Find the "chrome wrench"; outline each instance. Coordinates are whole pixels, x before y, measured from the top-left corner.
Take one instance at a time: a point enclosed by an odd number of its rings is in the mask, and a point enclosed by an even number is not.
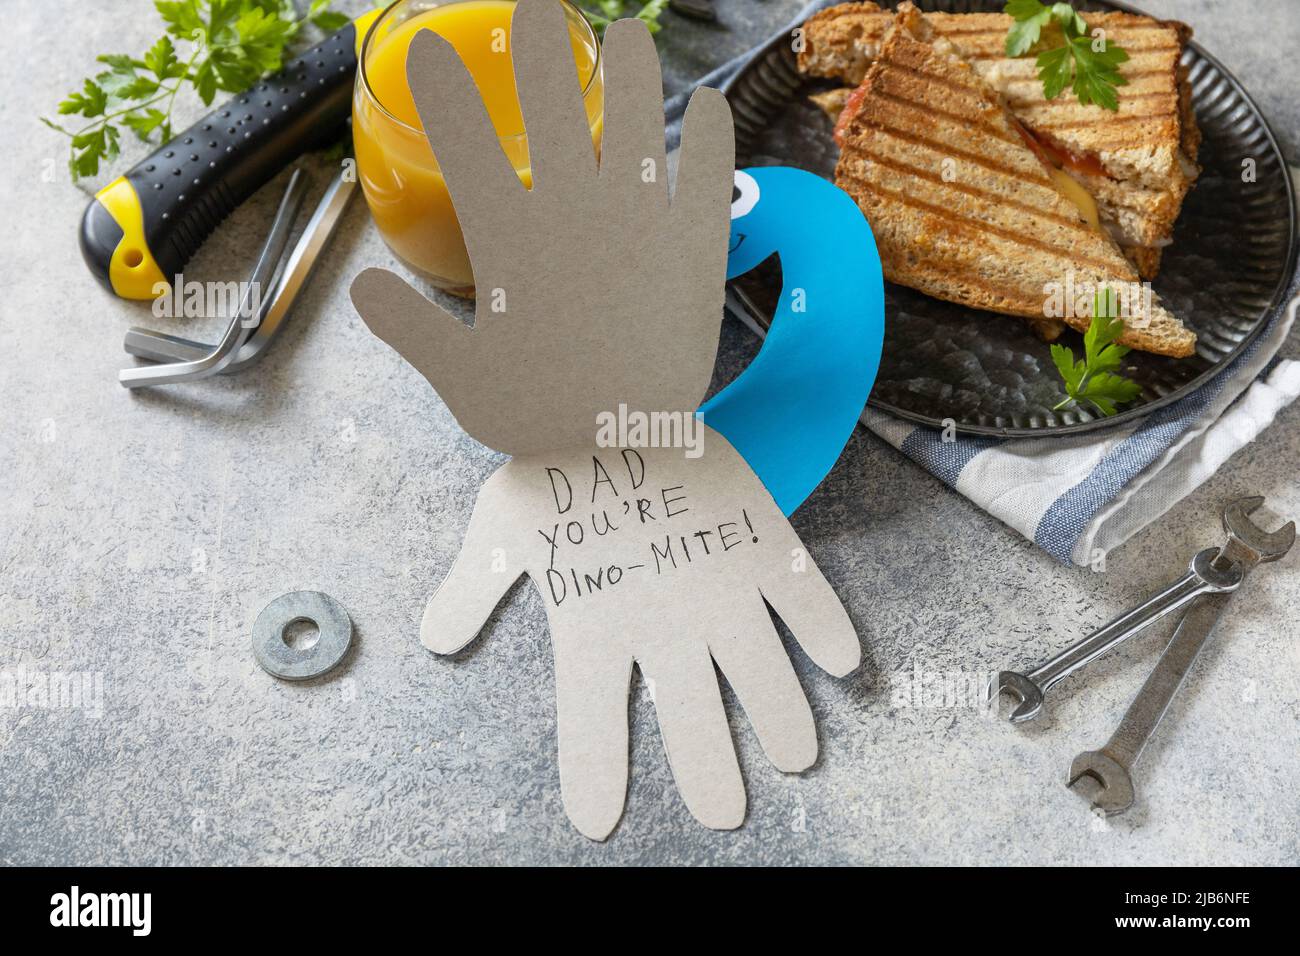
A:
[[[1194,556],[1185,575],[1141,605],[1123,614],[1027,673],[1000,671],[992,689],[994,698],[1006,695],[1017,701],[1008,718],[1017,724],[1035,718],[1041,711],[1044,695],[1056,684],[1147,627],[1202,595],[1230,592],[1241,584],[1241,575],[1230,570],[1218,568],[1215,563],[1221,549],[1209,548]]]
[[[1193,603],[1175,631],[1171,641],[1109,741],[1100,750],[1083,752],[1073,760],[1067,785],[1073,789],[1085,779],[1101,789],[1088,796],[1094,807],[1109,815],[1125,811],[1134,803],[1133,767],[1183,683],[1201,648],[1207,643],[1231,595],[1226,591],[1204,595]],[[1265,501],[1261,496],[1236,500],[1224,508],[1223,523],[1229,539],[1215,565],[1237,575],[1240,582],[1257,564],[1278,560],[1290,550],[1296,537],[1294,521],[1271,533],[1260,528],[1248,517]]]

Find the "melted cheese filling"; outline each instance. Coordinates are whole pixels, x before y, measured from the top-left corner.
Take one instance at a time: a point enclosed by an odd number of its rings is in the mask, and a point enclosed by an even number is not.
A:
[[[1090,193],[1071,175],[1063,168],[1072,157],[1041,141],[1019,122],[1008,116],[1023,141],[1041,162],[1057,191],[1077,208],[1081,219],[1096,231],[1101,232],[1102,228],[1096,202]]]
[[[1082,185],[1065,171],[1054,167],[1048,167],[1048,172],[1056,189],[1077,208],[1082,219],[1094,230],[1101,231],[1101,224],[1097,206],[1094,198]]]

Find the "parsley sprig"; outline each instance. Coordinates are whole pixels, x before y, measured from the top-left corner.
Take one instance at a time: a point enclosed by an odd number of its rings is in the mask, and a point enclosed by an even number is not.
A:
[[[101,161],[113,161],[120,153],[121,126],[145,141],[167,142],[172,136],[172,117],[179,93],[190,86],[205,106],[211,104],[219,90],[234,93],[246,89],[266,74],[281,68],[288,47],[308,21],[325,33],[333,33],[349,22],[348,16],[328,9],[332,0],[313,0],[306,14],[300,16],[291,0],[155,0],[154,5],[163,21],[165,32],[143,55],[103,54],[96,61],[107,66],[57,105],[59,115],[80,117],[90,121],[73,130],[42,116],[42,122],[70,138],[69,167],[74,178],[97,175]],[[183,56],[178,52],[177,43],[187,49]]]
[[[589,0],[582,0],[578,4],[599,35],[603,36],[604,30],[613,22],[618,19],[631,16],[644,22],[652,34],[657,33],[662,29],[660,18],[668,6],[668,0]]]
[[[1037,0],[1008,0],[1003,11],[1014,19],[1005,40],[1005,50],[1008,57],[1022,57],[1039,43],[1044,29],[1057,25],[1063,44],[1039,51],[1036,64],[1046,100],[1054,99],[1071,86],[1082,105],[1096,104],[1111,111],[1118,111],[1118,87],[1127,83],[1117,68],[1130,57],[1119,45],[1110,43],[1104,36],[1092,37],[1082,16],[1068,3],[1054,3],[1049,7]]]
[[[1118,405],[1133,401],[1142,389],[1137,383],[1114,373],[1130,349],[1114,342],[1124,331],[1124,322],[1117,317],[1117,295],[1106,287],[1095,292],[1090,325],[1084,336],[1084,357],[1077,362],[1070,348],[1057,344],[1051,346],[1052,358],[1065,383],[1067,397],[1055,406],[1053,410],[1062,410],[1074,404],[1086,402],[1092,405],[1105,417],[1116,414]]]

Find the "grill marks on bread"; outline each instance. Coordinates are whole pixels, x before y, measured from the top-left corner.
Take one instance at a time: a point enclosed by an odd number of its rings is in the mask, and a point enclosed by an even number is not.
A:
[[[956,51],[935,34],[911,4],[904,4],[864,81],[860,108],[844,129],[836,182],[857,201],[873,227],[887,278],[943,299],[1041,322],[1045,299],[1044,284],[1074,273],[1076,282],[1137,283],[1139,276],[1111,239],[1082,222],[1076,207],[1059,193],[1044,165],[1024,143],[1000,97]],[[1195,336],[1157,304],[1144,323],[1131,323],[1122,343],[1162,354],[1187,355],[1194,350]],[[1064,317],[1073,327],[1087,329],[1088,317]]]

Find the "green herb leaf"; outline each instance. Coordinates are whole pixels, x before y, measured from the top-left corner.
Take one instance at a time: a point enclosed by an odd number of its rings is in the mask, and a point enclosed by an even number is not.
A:
[[[1086,34],[1087,27],[1085,22],[1069,3],[1057,2],[1051,8],[1051,16],[1060,26],[1067,37]]]
[[[351,22],[350,18],[345,14],[333,11],[327,11],[310,16],[312,24],[327,34],[332,34],[342,29]]]
[[[105,54],[97,57],[97,61],[110,66],[113,71],[133,75],[136,69],[145,67],[144,61],[122,54]]]
[[[1053,361],[1067,386],[1067,391],[1073,394],[1079,387],[1084,373],[1085,367],[1083,362],[1076,362],[1072,350],[1059,344],[1051,344],[1051,354]]]
[[[1121,366],[1121,359],[1131,350],[1114,342],[1124,331],[1124,322],[1117,317],[1118,299],[1112,290],[1103,287],[1095,294],[1090,325],[1084,336],[1084,357],[1076,361],[1072,349],[1058,344],[1051,345],[1052,359],[1065,385],[1067,397],[1055,406],[1058,411],[1075,403],[1088,402],[1106,417],[1116,413],[1118,406],[1136,399],[1142,390],[1140,385],[1113,372]]]
[[[267,13],[259,7],[251,7],[239,15],[235,22],[238,49],[242,52],[246,71],[253,74],[252,80],[237,87],[234,91],[242,90],[263,74],[279,70],[282,64],[282,56],[289,39],[297,32],[297,22]]]
[[[119,155],[120,123],[144,141],[168,141],[172,136],[172,112],[182,91],[188,87],[205,106],[212,104],[218,90],[240,92],[281,67],[290,46],[306,22],[330,34],[347,24],[349,18],[330,9],[331,0],[312,0],[307,15],[300,15],[293,0],[156,0],[155,5],[165,32],[140,58],[121,53],[103,54],[96,61],[108,67],[58,104],[58,114],[83,117],[92,121],[78,129],[68,129],[46,118],[41,121],[70,138],[69,166],[75,177],[97,175],[101,159],[110,161]]]
[[[1009,0],[1005,6],[1003,12],[1013,17],[1014,22],[1007,35],[1005,42],[1006,56],[1015,57],[1023,55],[1039,40],[1042,28],[1051,20],[1052,12],[1038,0]]]
[[[1140,394],[1142,388],[1135,382],[1111,373],[1094,373],[1078,397],[1092,404],[1107,417],[1116,413],[1118,405],[1130,402]]]
[[[108,134],[105,130],[113,128],[103,124],[92,129],[78,134],[72,138],[71,147],[73,151],[68,165],[75,176],[95,175],[98,171],[100,159],[107,155],[109,146]]]
[[[1085,352],[1085,360],[1091,368],[1101,348],[1115,338],[1123,328],[1117,317],[1117,300],[1112,290],[1107,287],[1103,287],[1095,291],[1092,309],[1092,318],[1084,336]]]
[[[1123,49],[1101,37],[1095,39],[1089,36],[1086,21],[1069,3],[1055,3],[1048,8],[1037,0],[1009,0],[1003,11],[1014,19],[1005,39],[1006,54],[1010,57],[1022,56],[1039,42],[1043,27],[1053,22],[1059,30],[1060,44],[1037,53],[1036,64],[1046,100],[1052,100],[1072,86],[1081,105],[1096,105],[1111,111],[1118,111],[1118,87],[1127,84],[1117,69],[1130,58]]]
[[[652,34],[658,33],[662,29],[662,25],[659,21],[663,13],[667,8],[668,0],[647,0],[637,13],[635,18],[645,23]]]
[[[151,71],[160,83],[183,76],[186,71],[185,66],[178,60],[173,43],[168,36],[164,34],[143,57],[143,66]]]
[[[645,23],[652,34],[657,33],[662,29],[661,17],[667,9],[668,0],[642,0],[638,3],[631,0],[580,0],[578,5],[599,36],[603,36],[604,30],[615,20],[626,17],[632,17]]]
[[[1003,13],[1011,16],[1017,20],[1025,20],[1036,16],[1047,8],[1038,0],[1008,0],[1003,9]]]
[[[1086,105],[1093,103],[1111,111],[1118,111],[1117,87],[1128,83],[1118,72],[1119,65],[1128,60],[1129,56],[1123,49],[1099,38],[1100,51],[1094,50],[1092,37],[1080,36],[1071,40],[1069,45],[1076,67],[1075,72],[1074,89],[1080,103]]]
[[[1053,99],[1073,83],[1073,62],[1067,47],[1061,47],[1041,52],[1036,59],[1039,77],[1043,84],[1044,97],[1049,100]]]
[[[193,41],[206,33],[205,27],[198,3],[193,0],[156,0],[155,7],[165,23],[167,32],[174,37],[188,41]]]
[[[133,89],[140,79],[136,71],[144,66],[143,62],[123,54],[110,54],[97,57],[97,61],[109,65],[110,70],[99,73],[93,79],[102,88],[110,99],[119,98],[123,95],[123,91]]]
[[[107,103],[107,95],[100,85],[91,79],[85,79],[83,86],[83,91],[79,93],[72,93],[59,104],[58,109],[59,114],[80,114],[87,117],[94,117],[103,114]]]
[[[110,161],[116,158],[120,154],[119,131],[117,127],[111,124],[106,124],[103,128],[105,135],[105,142],[104,157]]]
[[[212,61],[208,59],[203,61],[195,70],[190,78],[204,106],[210,106],[214,99],[217,91],[217,77]]]
[[[148,108],[144,112],[128,114],[123,117],[123,123],[135,132],[138,138],[148,142],[150,134],[164,124],[167,119],[167,114],[156,108]]]
[[[240,0],[209,0],[209,7],[206,34],[208,44],[214,47],[236,45],[239,39],[238,22],[243,8],[262,10],[258,5],[241,3]]]

